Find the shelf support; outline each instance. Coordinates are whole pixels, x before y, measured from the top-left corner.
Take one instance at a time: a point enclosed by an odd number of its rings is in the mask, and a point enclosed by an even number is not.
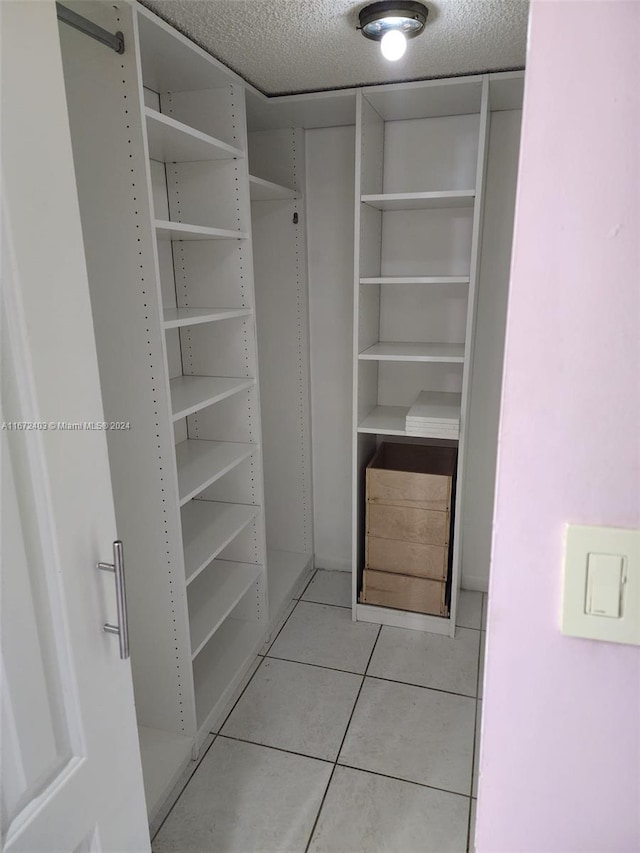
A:
[[[125,50],[124,37],[123,32],[117,31],[114,35],[93,22],[64,6],[56,1],[56,12],[58,20],[63,22],[96,40],[107,46],[112,48],[117,54],[123,54]]]

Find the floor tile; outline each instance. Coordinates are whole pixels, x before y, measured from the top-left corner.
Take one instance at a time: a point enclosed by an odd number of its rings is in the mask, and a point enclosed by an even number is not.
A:
[[[258,851],[299,852],[304,850],[331,773],[331,765],[312,759],[218,737],[154,841],[153,853],[254,853]]]
[[[253,662],[242,680],[225,706],[223,711],[211,727],[211,733],[217,733],[220,729],[249,682],[250,682],[254,674],[263,661],[262,657],[258,655]]]
[[[305,601],[348,607],[351,607],[351,594],[352,580],[351,573],[342,571],[331,571],[319,569],[315,576],[301,597]]]
[[[285,612],[282,617],[274,628],[270,633],[269,637],[260,651],[259,654],[266,655],[270,647],[273,643],[279,632],[282,628],[297,605],[297,601],[293,599],[287,607]]]
[[[368,675],[391,679],[475,697],[477,684],[480,631],[464,628],[457,629],[455,638],[424,632],[383,626],[368,671]]]
[[[471,805],[470,817],[469,834],[469,845],[468,847],[469,853],[475,853],[475,826],[476,820],[477,800],[472,798]]]
[[[476,731],[474,757],[474,767],[472,793],[472,797],[478,797],[479,764],[480,754],[481,730],[482,704],[481,700],[477,703],[476,720]]]
[[[483,593],[475,591],[464,590],[460,590],[457,609],[456,620],[457,626],[480,630],[482,621]]]
[[[270,656],[360,673],[364,673],[380,627],[371,623],[352,622],[350,611],[343,608],[300,601],[283,630],[269,651]]]
[[[308,853],[421,853],[465,853],[467,839],[469,800],[457,795],[434,790],[417,785],[338,766],[332,779]]]
[[[480,654],[479,665],[478,688],[478,698],[482,698],[483,693],[484,668],[486,649],[486,631],[481,631]]]
[[[362,676],[296,663],[267,658],[247,689],[222,730],[223,734],[332,761],[336,759],[362,680]]]
[[[421,783],[468,796],[471,785],[475,708],[476,704],[474,699],[402,684],[366,678],[339,758],[341,763],[407,780]]]

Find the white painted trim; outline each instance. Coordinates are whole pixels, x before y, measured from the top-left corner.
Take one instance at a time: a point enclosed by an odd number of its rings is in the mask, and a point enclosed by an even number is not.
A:
[[[329,557],[324,557],[321,555],[315,555],[315,568],[333,571],[351,572],[352,566],[350,562],[346,560]]]

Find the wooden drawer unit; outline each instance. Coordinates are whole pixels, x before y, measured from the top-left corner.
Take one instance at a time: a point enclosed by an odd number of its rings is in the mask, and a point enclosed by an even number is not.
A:
[[[365,569],[363,573],[363,582],[362,601],[368,604],[442,616],[448,616],[448,611],[446,600],[446,584],[435,580],[392,573],[382,572]]]
[[[457,453],[455,448],[385,442],[380,447],[367,468],[366,477],[367,502],[448,512],[450,508]]]
[[[381,445],[366,471],[366,552],[361,601],[366,603],[437,615],[447,615],[447,586],[451,522],[457,450],[450,447],[394,443],[388,442]]]
[[[428,578],[442,581],[446,580],[448,550],[447,546],[416,543],[391,539],[385,539],[369,535],[366,541],[366,564],[369,569]]]

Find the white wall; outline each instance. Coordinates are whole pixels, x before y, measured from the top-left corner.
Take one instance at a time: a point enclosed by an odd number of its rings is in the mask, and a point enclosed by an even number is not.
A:
[[[316,565],[327,568],[351,570],[351,462],[352,354],[355,130],[352,126],[310,130],[306,132],[306,194],[308,243],[313,457],[314,529]]]
[[[491,118],[480,275],[477,298],[476,333],[471,384],[468,431],[469,439],[465,470],[465,490],[463,506],[463,529],[462,585],[466,588],[488,590],[498,428],[509,276],[520,135],[521,110],[493,112]]]

